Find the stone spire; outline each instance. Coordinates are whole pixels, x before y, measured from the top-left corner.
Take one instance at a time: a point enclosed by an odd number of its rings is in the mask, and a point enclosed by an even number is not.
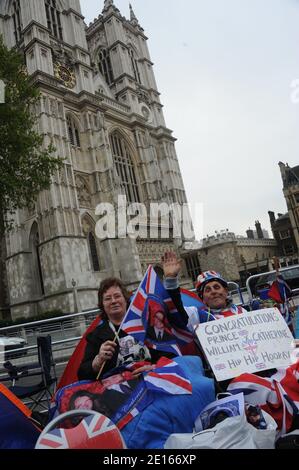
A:
[[[113,0],[104,0],[104,4],[103,11],[109,9],[110,6],[114,6]]]
[[[129,4],[130,12],[130,22],[135,26],[139,25],[138,20],[133,10],[131,3]]]
[[[113,0],[104,0],[104,5],[102,13],[105,17],[105,14],[109,14],[112,10],[113,11],[119,16],[120,16],[120,13],[118,9],[114,4]]]

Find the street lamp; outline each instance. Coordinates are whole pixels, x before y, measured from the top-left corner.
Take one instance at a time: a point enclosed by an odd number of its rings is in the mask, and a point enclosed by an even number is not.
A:
[[[71,282],[73,288],[74,306],[75,313],[80,312],[80,305],[78,297],[78,294],[76,286],[77,284],[75,280],[73,278]]]

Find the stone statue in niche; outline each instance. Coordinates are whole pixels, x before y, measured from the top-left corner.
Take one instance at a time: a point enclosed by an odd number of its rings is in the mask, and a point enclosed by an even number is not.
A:
[[[85,216],[84,219],[82,221],[82,230],[84,235],[87,236],[88,234],[92,229],[91,225],[87,218]]]
[[[113,165],[112,174],[114,188],[118,189],[116,190],[120,190],[120,189],[124,190],[123,186],[122,185],[121,179],[118,173],[115,165]]]
[[[137,92],[138,99],[139,103],[143,102],[149,106],[150,106],[150,98],[149,94],[145,91],[139,88]]]
[[[56,43],[52,41],[51,43],[52,49],[52,53],[54,61],[58,61],[65,65],[67,65],[72,66],[76,64],[76,60],[73,57],[72,53],[64,48],[59,44]]]
[[[99,131],[104,130],[106,130],[106,125],[104,113],[100,111],[98,111],[97,114],[97,128]]]
[[[65,164],[61,169],[59,175],[60,184],[67,185],[66,174],[65,175],[66,168]]]
[[[76,183],[77,193],[80,206],[90,206],[91,204],[91,196],[88,184],[86,180],[83,176],[77,175],[76,174],[76,179],[75,177]]]
[[[97,141],[95,146],[103,149],[104,146],[108,151],[109,147],[109,141],[106,124],[104,113],[100,111],[97,112],[96,127],[96,132],[97,130],[96,137]]]

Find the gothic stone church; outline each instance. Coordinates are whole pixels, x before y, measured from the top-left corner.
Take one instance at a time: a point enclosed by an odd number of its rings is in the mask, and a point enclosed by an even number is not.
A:
[[[35,208],[17,212],[15,230],[7,236],[2,252],[0,308],[9,307],[12,318],[35,315],[42,312],[58,309],[64,312],[94,308],[97,304],[97,289],[101,280],[109,276],[118,276],[131,288],[138,284],[149,263],[158,263],[163,252],[168,249],[179,249],[185,240],[142,237],[110,238],[99,240],[95,232],[97,220],[95,210],[99,203],[108,202],[115,205],[119,195],[126,195],[127,202],[143,202],[147,208],[151,202],[186,203],[186,196],[174,144],[172,133],[166,126],[145,34],[130,6],[130,20],[123,17],[112,0],[105,0],[102,13],[88,26],[84,23],[79,0],[0,0],[0,31],[8,47],[17,47],[24,55],[25,64],[34,84],[40,90],[40,99],[35,109],[39,131],[44,137],[45,144],[53,143],[58,156],[64,159],[63,170],[53,176],[51,188],[38,196]],[[185,277],[192,276],[198,267],[197,255],[190,255],[185,264]],[[73,295],[76,284],[77,296]]]

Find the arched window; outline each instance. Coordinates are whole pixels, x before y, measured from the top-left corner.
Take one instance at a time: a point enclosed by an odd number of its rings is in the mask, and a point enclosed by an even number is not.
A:
[[[138,62],[135,56],[133,49],[130,49],[129,52],[129,56],[130,54],[132,68],[134,75],[135,80],[139,83],[141,83],[140,72],[139,74]]]
[[[196,281],[197,277],[201,272],[201,268],[199,258],[197,253],[193,254],[189,254],[189,255],[185,257],[185,261],[188,274],[194,282]]]
[[[128,202],[140,202],[139,190],[136,177],[134,165],[130,153],[128,146],[124,138],[120,136],[116,131],[110,136],[110,140],[112,149],[113,157],[116,167],[117,174],[121,181],[121,184],[125,190],[125,194]]]
[[[114,80],[113,73],[110,56],[108,51],[105,49],[101,49],[99,53],[99,69],[101,73],[104,77],[108,85],[111,85]]]
[[[88,237],[88,241],[90,252],[91,259],[92,263],[93,271],[97,272],[100,271],[100,266],[97,249],[96,242],[95,238],[92,232],[89,232]]]
[[[89,254],[93,271],[98,272],[100,271],[100,260],[98,252],[97,242],[94,233],[95,228],[95,224],[91,217],[89,215],[85,215],[82,220],[82,227],[83,233],[86,238],[88,246]]]
[[[20,0],[15,0],[13,3],[13,11],[12,15],[14,26],[14,32],[16,43],[18,44],[21,39],[22,35],[22,29],[23,29],[21,17]]]
[[[45,4],[47,21],[47,26],[53,36],[60,40],[63,40],[61,21],[60,12],[57,7],[56,0],[45,0]]]
[[[30,237],[30,249],[32,256],[31,261],[32,259],[32,276],[33,282],[32,287],[34,295],[44,295],[45,293],[43,279],[41,263],[39,251],[39,244],[40,244],[38,228],[36,221],[31,228]]]
[[[67,123],[69,142],[70,140],[71,145],[78,147],[80,147],[80,136],[78,128],[73,119],[69,116],[67,116]]]

